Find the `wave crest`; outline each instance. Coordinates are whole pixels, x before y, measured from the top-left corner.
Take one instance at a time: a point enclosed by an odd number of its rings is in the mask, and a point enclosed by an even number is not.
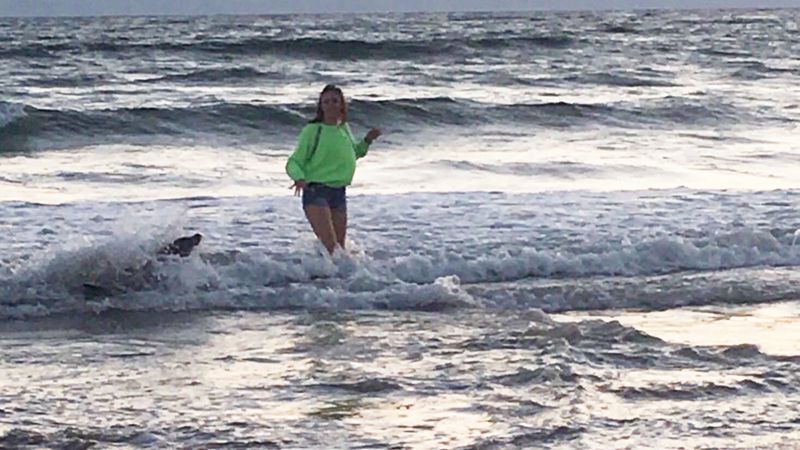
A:
[[[800,254],[785,235],[777,238],[767,231],[742,230],[698,239],[666,237],[623,245],[589,245],[583,247],[546,249],[502,247],[481,256],[468,256],[445,252],[435,255],[419,253],[378,260],[361,255],[324,258],[315,254],[264,254],[260,251],[223,255],[201,249],[189,258],[170,258],[161,260],[152,256],[163,239],[131,237],[57,252],[49,258],[33,258],[26,268],[5,274],[0,285],[0,317],[24,317],[117,309],[129,310],[264,309],[345,309],[436,310],[479,307],[513,308],[535,306],[549,311],[625,307],[659,308],[723,300],[728,302],[767,301],[800,293],[797,274],[786,277],[792,266],[800,265]],[[763,271],[763,275],[750,279],[739,275],[743,270]]]
[[[0,57],[52,58],[63,52],[141,53],[158,51],[171,52],[193,52],[232,55],[249,55],[270,54],[293,57],[312,57],[328,59],[397,59],[402,60],[453,54],[462,55],[476,50],[487,51],[510,48],[525,49],[543,48],[562,49],[576,45],[577,39],[568,34],[555,34],[551,35],[436,39],[414,41],[385,39],[372,41],[356,39],[335,39],[311,37],[300,37],[288,39],[275,39],[271,37],[253,37],[241,39],[208,39],[200,41],[156,42],[127,42],[123,40],[85,42],[78,45],[66,44],[43,44],[39,43],[18,47],[0,52]]]
[[[14,122],[26,116],[25,109],[25,105],[15,103],[1,102],[0,100],[0,130],[13,122]]]

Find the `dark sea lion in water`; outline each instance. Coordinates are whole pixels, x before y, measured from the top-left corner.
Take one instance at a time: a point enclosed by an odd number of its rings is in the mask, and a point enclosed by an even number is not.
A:
[[[202,236],[199,232],[191,236],[182,237],[175,240],[171,243],[161,249],[157,254],[164,255],[178,255],[182,257],[188,257],[196,246],[201,242]]]
[[[127,282],[119,283],[123,280],[117,280],[110,286],[106,286],[89,282],[83,283],[84,294],[90,297],[103,297],[125,292],[130,289],[137,290],[142,287],[141,285],[154,284],[159,280],[152,274],[153,261],[148,261],[144,266],[138,269],[125,270],[120,273],[127,273]],[[181,237],[166,245],[156,253],[160,256],[177,255],[181,257],[188,257],[199,244],[202,240],[202,236],[199,232],[193,235]]]

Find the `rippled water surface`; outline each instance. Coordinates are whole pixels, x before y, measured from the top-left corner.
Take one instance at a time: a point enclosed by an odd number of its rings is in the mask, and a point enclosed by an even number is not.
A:
[[[38,322],[38,330],[4,331],[3,409],[8,430],[8,416],[25,418],[3,436],[4,445],[61,446],[95,442],[97,446],[209,448],[231,446],[261,448],[512,448],[550,447],[605,448],[609,445],[638,448],[729,448],[734,440],[739,448],[793,443],[797,438],[797,358],[767,356],[748,344],[725,348],[670,344],[613,321],[556,322],[541,312],[533,310],[516,313],[462,311],[445,314],[416,312],[276,313],[233,313],[160,315],[120,313],[69,320],[69,332],[54,326],[59,320]]]

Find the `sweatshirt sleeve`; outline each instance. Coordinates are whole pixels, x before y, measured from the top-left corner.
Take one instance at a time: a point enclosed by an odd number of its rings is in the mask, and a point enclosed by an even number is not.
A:
[[[288,160],[285,168],[286,172],[291,179],[296,181],[305,179],[305,166],[312,143],[311,142],[314,136],[314,130],[316,127],[310,125],[306,125],[302,130],[298,138],[298,142],[296,148]]]
[[[345,128],[348,135],[353,145],[355,152],[357,158],[361,158],[367,155],[370,144],[363,139],[356,141],[353,135],[350,127],[348,123],[345,123]]]

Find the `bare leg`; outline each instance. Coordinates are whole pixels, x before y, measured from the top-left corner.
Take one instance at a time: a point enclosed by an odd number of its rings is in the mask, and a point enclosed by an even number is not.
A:
[[[327,207],[310,205],[304,209],[307,218],[315,234],[323,244],[330,254],[332,255],[337,244],[335,231],[332,219],[331,209]]]
[[[347,229],[347,211],[344,207],[339,209],[331,209],[333,227],[335,232],[336,240],[341,247],[345,248],[346,235]]]

